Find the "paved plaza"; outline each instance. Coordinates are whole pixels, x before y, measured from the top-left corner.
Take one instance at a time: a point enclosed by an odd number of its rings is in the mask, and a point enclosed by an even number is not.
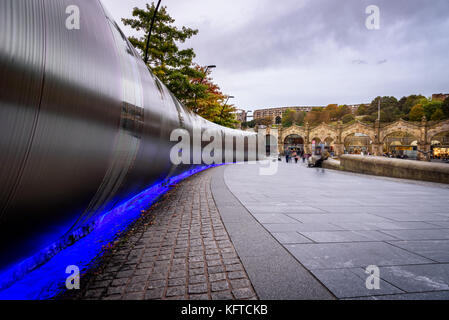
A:
[[[302,164],[279,163],[278,173],[271,176],[259,175],[259,166],[255,164],[243,164],[218,167],[201,173],[182,182],[147,213],[118,243],[115,249],[103,258],[101,265],[92,271],[81,294],[68,298],[89,299],[279,299],[449,299],[449,186],[348,173],[307,167]],[[371,264],[380,268],[380,289],[367,290],[365,268]]]
[[[362,175],[306,167],[301,164],[280,163],[278,173],[273,176],[260,176],[257,165],[237,165],[227,167],[224,172],[226,185],[258,222],[308,270],[338,298],[421,299],[449,299],[449,187],[444,185]],[[368,290],[365,283],[368,276],[364,268],[373,264],[380,268],[380,290]]]

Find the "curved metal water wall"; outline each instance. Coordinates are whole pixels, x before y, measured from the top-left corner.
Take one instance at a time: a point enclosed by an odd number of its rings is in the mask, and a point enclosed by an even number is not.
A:
[[[1,268],[23,255],[38,249],[88,222],[145,189],[170,177],[192,169],[195,165],[172,165],[169,154],[175,142],[170,142],[170,132],[181,127],[191,133],[196,128],[218,130],[223,137],[241,138],[250,135],[241,131],[220,127],[199,117],[184,107],[148,69],[115,22],[104,9],[99,0],[1,0],[0,5],[0,245]],[[69,19],[74,5],[79,9],[80,28],[71,28]],[[32,240],[37,233],[49,236],[40,242]]]

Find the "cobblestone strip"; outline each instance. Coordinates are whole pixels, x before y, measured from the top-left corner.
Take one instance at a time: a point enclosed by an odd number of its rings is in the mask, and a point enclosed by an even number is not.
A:
[[[151,208],[148,214],[137,222],[127,234],[120,239],[116,247],[104,260],[101,266],[91,274],[85,289],[75,298],[82,299],[123,299],[127,300],[154,299],[228,300],[235,299],[258,299],[219,215],[210,190],[211,174],[210,170],[198,174],[181,183],[172,190],[158,203]]]

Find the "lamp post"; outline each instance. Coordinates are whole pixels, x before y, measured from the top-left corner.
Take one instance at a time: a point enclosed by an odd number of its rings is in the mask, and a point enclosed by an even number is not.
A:
[[[378,120],[380,123],[381,115],[380,111],[381,109],[381,97],[379,97],[378,104]]]
[[[159,9],[161,2],[161,0],[159,0],[154,13],[150,26],[149,33],[147,39],[145,54],[144,59],[145,64],[149,63],[148,62],[148,53],[150,41],[150,36],[151,38],[152,31],[157,13]]]
[[[199,83],[200,84],[202,84],[204,80],[207,75],[208,70],[211,69],[216,68],[216,65],[208,65],[205,70],[204,75],[201,79]],[[194,103],[196,109],[197,107],[197,95],[195,92],[195,96]]]
[[[227,96],[227,99],[225,103],[222,108],[220,115],[220,119],[224,118],[223,117],[223,114],[229,100],[235,98],[234,96]]]
[[[209,70],[210,69],[216,68],[216,65],[210,65],[206,67],[203,78],[201,79],[200,84],[202,83],[207,75],[207,73]]]
[[[236,97],[232,96],[228,96],[226,101],[224,105],[224,107],[225,107],[230,99],[234,99]]]

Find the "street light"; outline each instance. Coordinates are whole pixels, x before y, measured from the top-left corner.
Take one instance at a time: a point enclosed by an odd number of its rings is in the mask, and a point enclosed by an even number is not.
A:
[[[234,96],[227,96],[227,99],[225,103],[222,108],[220,115],[220,118],[223,118],[223,114],[229,100],[235,98]]]
[[[225,107],[230,99],[234,99],[236,97],[232,96],[228,96],[226,101],[224,105],[224,107]]]
[[[208,70],[211,69],[216,68],[216,65],[211,65],[207,66],[205,70],[204,75],[201,80],[200,83],[201,85],[207,75]]]
[[[152,18],[152,19],[149,32],[147,39],[145,54],[144,61],[146,65],[148,62],[148,53],[150,41],[150,36],[151,38],[152,31],[157,13],[159,9],[161,2],[161,0],[159,0],[155,10],[155,12]]]

